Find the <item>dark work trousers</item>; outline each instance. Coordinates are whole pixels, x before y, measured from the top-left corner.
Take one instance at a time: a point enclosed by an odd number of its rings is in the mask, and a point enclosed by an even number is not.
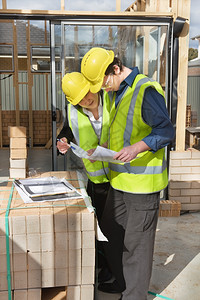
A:
[[[104,247],[107,259],[112,273],[115,277],[118,283],[124,290],[122,297],[123,300],[146,300],[149,286],[152,269],[153,253],[154,249],[155,233],[157,224],[160,198],[160,193],[144,194],[136,194],[128,193],[116,190],[111,187],[109,191],[102,219],[101,226],[102,231],[109,241],[109,243],[104,242]]]
[[[91,198],[92,204],[95,209],[97,218],[100,227],[101,221],[101,220],[105,205],[110,184],[109,182],[105,183],[96,184],[89,180],[88,181],[87,189],[87,193]],[[106,259],[104,254],[103,243],[104,242],[98,241],[97,240],[98,256],[98,266],[101,267],[107,267],[107,264]]]

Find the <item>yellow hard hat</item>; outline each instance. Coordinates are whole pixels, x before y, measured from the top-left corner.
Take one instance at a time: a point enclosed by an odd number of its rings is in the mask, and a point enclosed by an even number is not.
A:
[[[89,91],[90,89],[90,84],[88,80],[84,77],[84,75],[79,72],[70,72],[72,73],[67,73],[62,79],[62,89],[68,101],[73,105],[77,105],[85,96]]]
[[[94,93],[98,92],[101,88],[107,67],[113,62],[114,58],[114,52],[111,50],[107,50],[103,48],[98,47],[94,47],[89,50],[84,56],[81,63],[81,71],[84,76],[91,82],[91,87],[90,89],[92,93]]]

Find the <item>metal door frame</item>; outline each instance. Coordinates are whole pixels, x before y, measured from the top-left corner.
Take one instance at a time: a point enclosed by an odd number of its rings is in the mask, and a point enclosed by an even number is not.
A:
[[[173,38],[173,17],[146,17],[124,16],[119,16],[108,15],[99,17],[89,16],[82,16],[78,17],[76,16],[72,16],[66,20],[62,20],[50,21],[51,50],[51,85],[52,91],[51,95],[52,119],[52,169],[57,172],[57,150],[55,140],[56,142],[56,108],[55,69],[55,30],[54,26],[57,24],[61,24],[61,64],[62,68],[61,72],[63,78],[64,74],[64,25],[72,25],[99,26],[97,25],[106,26],[159,26],[167,26],[167,44],[166,51],[167,49],[166,76],[166,88],[165,92],[166,94],[166,98],[169,114],[171,113],[172,81],[172,60]],[[65,116],[65,111],[64,107],[65,97],[63,93],[62,98],[62,102],[63,116]],[[159,67],[160,60],[158,60],[158,65]],[[158,51],[160,46],[158,45]]]

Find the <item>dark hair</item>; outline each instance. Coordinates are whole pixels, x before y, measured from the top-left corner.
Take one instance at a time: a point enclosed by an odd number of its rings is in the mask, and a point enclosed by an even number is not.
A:
[[[121,60],[117,57],[114,57],[114,59],[112,63],[108,66],[105,72],[105,75],[114,74],[114,65],[117,65],[120,69],[121,72],[123,68]]]

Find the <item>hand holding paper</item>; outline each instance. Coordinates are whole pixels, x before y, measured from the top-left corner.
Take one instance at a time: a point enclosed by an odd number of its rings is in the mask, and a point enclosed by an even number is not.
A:
[[[97,146],[96,150],[94,151],[92,155],[89,156],[87,152],[80,147],[75,144],[71,142],[70,144],[71,148],[75,155],[76,155],[81,158],[85,158],[91,160],[95,160],[111,162],[119,163],[120,161],[121,160],[117,160],[113,159],[113,157],[117,152],[114,151],[100,146]]]

